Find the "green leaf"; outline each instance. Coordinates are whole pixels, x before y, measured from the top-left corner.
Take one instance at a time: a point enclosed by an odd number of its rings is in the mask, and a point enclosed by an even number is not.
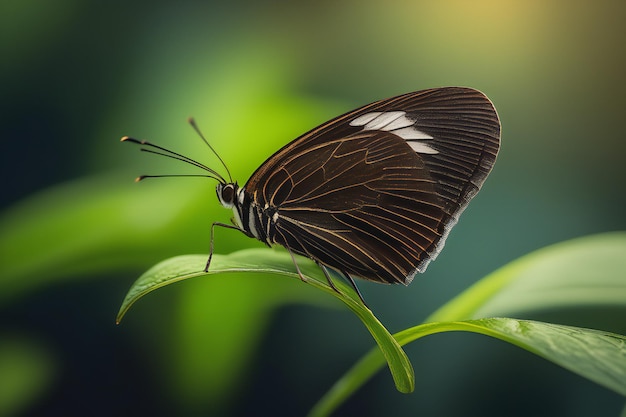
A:
[[[432,334],[451,331],[464,331],[482,334],[508,342],[538,355],[586,378],[626,396],[626,336],[589,329],[531,321],[506,318],[492,318],[466,321],[427,323],[404,330],[394,335],[395,339],[403,346],[420,338]],[[377,350],[372,350],[341,378],[334,385],[310,412],[309,417],[319,417],[328,415],[384,365],[384,360]]]
[[[134,283],[124,300],[117,316],[118,323],[135,302],[150,292],[167,285],[187,279],[208,275],[227,273],[255,273],[280,275],[300,279],[294,267],[292,259],[288,253],[265,248],[244,250],[225,255],[214,255],[209,273],[203,271],[206,261],[206,255],[189,255],[172,258],[158,264],[145,273]],[[384,357],[388,364],[398,390],[404,393],[412,392],[414,388],[414,375],[412,367],[405,353],[388,331],[367,307],[362,304],[358,297],[348,285],[341,281],[335,282],[342,294],[334,291],[328,284],[321,270],[310,260],[298,257],[298,265],[305,281],[315,287],[335,296],[359,317],[375,339]]]
[[[501,338],[540,355],[607,387],[622,392],[626,386],[624,379],[624,336],[583,329],[535,322],[531,329],[528,341],[524,341],[521,333],[512,333],[507,338],[507,328],[497,330],[498,326],[503,327],[503,323],[511,324],[513,319],[493,319],[492,329],[461,322],[460,320],[483,317],[488,314],[499,315],[536,309],[597,306],[601,307],[609,305],[626,307],[626,281],[623,274],[626,269],[626,232],[615,232],[575,239],[541,249],[523,257],[495,271],[438,310],[427,319],[425,324],[406,330],[394,335],[402,345],[425,335],[437,332],[458,330],[473,331]],[[384,363],[376,350],[371,350],[328,391],[311,412],[311,416],[326,416],[367,381]],[[553,344],[554,352],[544,352],[547,345]],[[613,371],[605,368],[609,363],[615,365]],[[559,338],[558,332],[567,333]],[[623,384],[621,390],[617,389],[619,383]],[[566,337],[571,330],[572,337]],[[602,359],[605,354],[609,359]]]
[[[615,232],[601,234],[570,240],[540,249],[518,259],[488,275],[433,314],[426,321],[445,321],[498,316],[514,316],[533,311],[556,309],[611,306],[626,309],[626,281],[624,273],[626,266],[626,232]]]
[[[166,247],[176,234],[190,237],[176,244],[183,250],[191,251],[200,238],[193,220],[206,216],[206,205],[200,201],[200,183],[176,182],[165,182],[157,184],[134,184],[132,175],[115,174],[82,179],[54,187],[23,200],[1,214],[0,223],[0,304],[27,291],[53,282],[90,277],[110,271],[132,270],[165,257],[171,250]],[[208,246],[208,234],[204,234],[203,246]],[[160,211],[155,214],[156,205]]]

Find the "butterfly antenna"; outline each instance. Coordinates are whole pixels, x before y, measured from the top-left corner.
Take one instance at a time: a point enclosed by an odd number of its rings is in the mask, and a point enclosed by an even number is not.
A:
[[[200,130],[195,121],[192,117],[188,117],[188,122],[204,142],[211,150],[214,153],[226,170],[227,173],[230,181],[232,184],[232,177],[229,170],[227,166],[223,160],[220,156],[210,144]]]
[[[220,181],[219,179],[211,175],[191,174],[164,174],[160,175],[142,175],[135,178],[135,182],[139,182],[145,179],[150,178],[157,178],[178,177],[198,177],[216,179],[214,180]]]
[[[214,179],[223,184],[227,182],[219,173],[205,165],[193,159],[181,154],[144,140],[140,140],[126,136],[121,138],[121,142],[130,142],[142,146],[141,151],[158,155],[173,159],[178,160],[199,168],[213,175],[146,175],[137,178],[137,182],[145,178],[168,177],[178,176],[201,177],[205,177]]]

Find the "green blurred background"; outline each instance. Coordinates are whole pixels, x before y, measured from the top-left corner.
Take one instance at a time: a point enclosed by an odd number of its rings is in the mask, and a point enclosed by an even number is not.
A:
[[[362,104],[414,90],[447,85],[469,86],[482,90],[495,102],[503,125],[502,148],[493,173],[450,236],[445,249],[425,275],[406,288],[359,283],[367,301],[392,332],[418,323],[438,306],[501,265],[547,244],[593,233],[625,229],[626,82],[625,3],[616,1],[377,1],[248,1],[110,2],[6,0],[0,5],[0,88],[2,208],[0,232],[0,416],[89,415],[234,415],[302,416],[324,392],[373,342],[358,320],[328,297],[300,283],[274,277],[228,277],[184,283],[156,292],[136,305],[120,327],[113,320],[126,291],[139,274],[163,258],[188,253],[208,253],[210,223],[231,217],[215,200],[214,183],[199,179],[170,179],[134,184],[131,180],[140,173],[191,173],[189,167],[138,153],[136,148],[118,141],[123,134],[149,139],[221,168],[184,121],[192,114],[241,184],[277,148],[314,126]],[[624,399],[527,353],[479,336],[450,334],[426,339],[406,349],[416,369],[417,391],[409,396],[396,393],[388,371],[382,372],[341,408],[340,415],[510,415],[617,415]],[[262,245],[232,231],[219,230],[215,250],[222,253]],[[552,320],[574,325],[590,325],[588,313],[546,312]],[[606,322],[604,329],[624,332],[624,318]]]

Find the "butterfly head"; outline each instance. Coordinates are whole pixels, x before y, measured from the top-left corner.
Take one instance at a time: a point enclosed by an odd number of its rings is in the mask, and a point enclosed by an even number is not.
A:
[[[220,204],[226,208],[233,208],[238,194],[239,194],[239,187],[236,182],[234,183],[219,183],[216,187],[217,196]]]
[[[256,236],[256,232],[251,232],[250,226],[246,227],[242,221],[244,217],[245,207],[244,209],[245,192],[244,188],[240,188],[236,182],[221,182],[217,185],[216,190],[218,199],[221,205],[226,208],[233,211],[232,223],[247,234],[252,233],[252,235]]]

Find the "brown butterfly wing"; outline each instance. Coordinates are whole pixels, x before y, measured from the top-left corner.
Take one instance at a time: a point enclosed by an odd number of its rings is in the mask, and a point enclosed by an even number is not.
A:
[[[339,271],[378,282],[409,282],[417,272],[422,272],[440,251],[448,233],[471,198],[476,194],[493,166],[499,146],[500,126],[493,104],[481,93],[473,89],[450,87],[411,93],[370,104],[338,117],[291,142],[266,161],[252,176],[245,187],[261,207],[268,205],[277,208],[276,231],[273,241]],[[387,119],[404,114],[391,125]]]

